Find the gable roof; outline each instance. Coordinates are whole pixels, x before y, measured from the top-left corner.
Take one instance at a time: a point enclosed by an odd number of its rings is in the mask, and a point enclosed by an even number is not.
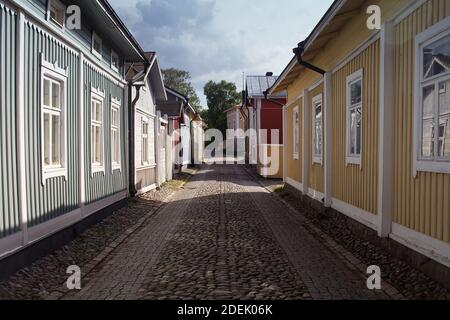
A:
[[[172,95],[180,99],[185,103],[187,103],[187,107],[195,114],[197,114],[197,113],[194,108],[190,105],[189,100],[189,98],[185,95],[167,86],[165,86],[167,93]]]
[[[148,78],[155,94],[156,101],[157,100],[163,101],[167,100],[166,90],[164,86],[163,79],[156,53],[154,52],[145,52],[144,55],[148,61],[150,70],[148,73]],[[126,75],[126,80],[131,81],[135,83],[140,81],[144,81],[144,77],[146,72],[146,64],[141,62],[137,63],[128,63],[125,65]]]
[[[360,13],[364,0],[335,0],[316,26],[306,39],[298,43],[298,48],[301,48],[303,60],[310,61],[325,47],[332,38],[336,36],[347,23],[347,22]],[[292,84],[305,68],[299,64],[296,56],[294,55],[273,86],[269,89],[269,94],[275,94],[280,92],[286,90],[289,85]]]
[[[87,16],[90,21],[97,21],[96,27],[99,33],[108,36],[111,42],[116,44],[117,48],[120,49],[126,60],[127,61],[145,61],[144,51],[140,45],[112,7],[107,0],[93,0],[89,1],[77,1],[77,5],[81,7],[83,14]]]
[[[278,76],[246,76],[246,86],[247,96],[250,98],[264,98],[264,92],[271,88],[274,84],[278,78]],[[276,97],[282,98],[287,96],[284,92],[276,94]]]

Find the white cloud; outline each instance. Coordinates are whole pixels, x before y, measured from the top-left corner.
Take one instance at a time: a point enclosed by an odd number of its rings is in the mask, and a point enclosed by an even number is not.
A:
[[[249,74],[263,74],[269,70],[278,75],[292,58],[292,48],[309,34],[331,4],[333,0],[316,0],[312,5],[310,1],[288,0],[277,1],[269,0],[109,0],[145,50],[157,51],[163,68],[174,67],[190,71],[193,79],[193,83],[203,103],[206,104],[202,86],[209,80],[219,81],[224,80],[235,82],[239,90],[242,86],[242,72]]]

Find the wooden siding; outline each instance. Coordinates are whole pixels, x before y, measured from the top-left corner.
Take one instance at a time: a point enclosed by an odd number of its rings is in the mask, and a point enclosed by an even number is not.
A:
[[[38,28],[30,22],[26,22],[24,30],[25,41],[24,46],[25,63],[24,68],[26,83],[24,87],[25,133],[26,181],[28,218],[28,225],[33,226],[47,221],[72,211],[79,207],[79,171],[78,150],[80,143],[79,139],[78,86],[78,57],[69,49],[51,37],[44,31]],[[68,78],[66,91],[67,99],[66,111],[67,123],[66,135],[67,151],[66,165],[68,170],[67,180],[63,177],[48,179],[44,185],[42,179],[41,136],[41,104],[40,100],[41,80],[41,57],[48,62],[55,62],[59,68],[67,69]]]
[[[377,214],[378,155],[379,87],[380,41],[376,41],[350,62],[333,74],[332,83],[333,132],[332,179],[332,197],[374,214]],[[346,77],[361,69],[363,70],[362,130],[362,144],[361,165],[346,164],[347,138],[346,132],[347,114],[347,96]]]
[[[286,135],[284,145],[286,149],[285,155],[286,167],[286,177],[294,180],[297,182],[302,182],[302,142],[301,138],[302,122],[302,98],[301,98],[295,102],[288,107],[285,112]],[[293,112],[295,107],[298,107],[299,117],[299,132],[298,136],[299,142],[298,159],[294,159],[294,155],[293,120]]]
[[[402,21],[396,27],[396,76],[395,127],[395,160],[394,190],[395,195],[393,220],[397,223],[424,234],[446,242],[450,242],[450,174],[445,174],[419,172],[416,178],[413,177],[412,161],[413,151],[413,108],[415,51],[414,44],[415,36],[450,15],[450,2],[445,0],[430,0]]]
[[[0,173],[1,177],[0,186],[0,238],[7,236],[18,231],[20,226],[20,221],[18,209],[19,204],[18,193],[18,176],[16,151],[17,147],[16,134],[16,102],[15,89],[16,75],[15,71],[16,63],[16,48],[15,44],[16,34],[16,14],[9,9],[0,4],[0,145]]]
[[[324,101],[323,91],[324,87],[323,83],[309,92],[308,97],[308,102],[307,104],[310,109],[310,118],[306,121],[309,132],[309,138],[307,142],[308,149],[308,153],[307,158],[309,170],[309,188],[322,193],[324,192],[324,169],[323,164],[319,164],[313,163],[313,146],[312,142],[313,138],[312,118],[314,113],[312,107],[312,101],[314,97],[321,94],[322,96],[322,159],[322,163],[324,163],[324,136],[324,119],[323,115],[324,107]]]
[[[127,121],[128,108],[125,99],[124,89],[118,86],[89,64],[85,63],[84,66],[84,104],[85,108],[84,127],[85,139],[84,144],[86,176],[85,186],[86,194],[86,202],[91,203],[106,198],[119,192],[127,189],[128,170],[127,165],[128,157],[126,156],[125,139],[125,134],[128,129]],[[105,172],[97,172],[91,175],[91,165],[90,120],[91,114],[90,110],[91,90],[92,87],[99,89],[105,93],[104,106],[104,143],[105,147],[104,152],[104,158]],[[110,128],[110,118],[111,98],[117,99],[121,101],[120,116],[121,131],[120,132],[120,150],[122,169],[121,171],[117,170],[112,171],[111,157]]]

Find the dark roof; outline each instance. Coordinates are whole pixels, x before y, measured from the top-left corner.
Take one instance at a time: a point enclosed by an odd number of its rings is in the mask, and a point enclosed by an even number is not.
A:
[[[183,102],[181,101],[166,101],[162,102],[158,102],[156,107],[157,111],[160,111],[161,115],[166,115],[169,117],[177,117],[181,116],[182,106],[183,108]]]

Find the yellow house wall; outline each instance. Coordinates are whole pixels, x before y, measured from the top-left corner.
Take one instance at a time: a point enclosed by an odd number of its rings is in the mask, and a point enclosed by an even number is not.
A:
[[[310,109],[309,114],[312,116],[306,122],[309,133],[309,138],[307,142],[308,148],[309,153],[307,158],[309,171],[309,188],[322,193],[324,192],[324,168],[322,164],[313,163],[312,158],[312,152],[313,146],[312,142],[313,136],[312,119],[313,115],[312,102],[313,98],[318,95],[322,95],[322,112],[324,109],[324,100],[323,91],[324,87],[323,83],[309,92],[308,97],[308,106]],[[322,115],[322,137],[324,137],[324,118]],[[324,158],[324,145],[322,142],[322,158]]]
[[[416,178],[413,177],[413,141],[414,79],[415,54],[414,43],[415,36],[450,15],[450,1],[444,0],[430,0],[402,21],[396,27],[396,67],[395,71],[396,77],[395,126],[395,145],[394,204],[394,222],[402,225],[432,237],[450,243],[450,174],[419,172]]]
[[[285,112],[286,128],[286,135],[284,143],[286,150],[285,156],[286,166],[286,176],[291,179],[297,182],[302,182],[302,159],[301,155],[302,145],[301,137],[302,123],[302,110],[301,108],[302,100],[301,98],[287,108]],[[299,109],[299,153],[298,159],[294,159],[293,142],[294,144],[293,133],[293,116],[294,108],[299,106],[298,111]]]
[[[380,43],[378,39],[354,59],[333,74],[332,81],[332,99],[333,117],[332,122],[333,130],[332,181],[332,197],[374,214],[377,214],[378,154],[379,115],[378,111],[379,103],[379,71]],[[347,142],[347,90],[346,81],[347,77],[360,69],[363,71],[362,132],[362,144],[361,165],[346,164]]]

